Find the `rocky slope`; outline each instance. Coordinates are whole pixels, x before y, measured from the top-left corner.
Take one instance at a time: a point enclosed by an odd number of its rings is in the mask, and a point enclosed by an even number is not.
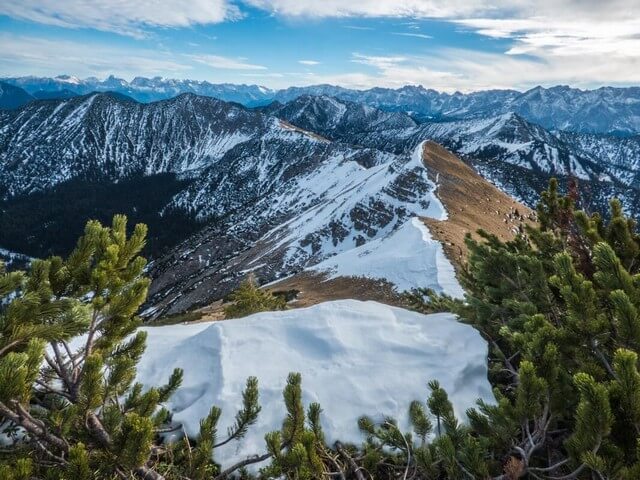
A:
[[[295,174],[278,176],[264,168],[264,158],[249,158],[246,165],[265,174],[255,183],[272,185],[261,197],[248,200],[246,204],[191,237],[170,254],[154,261],[151,271],[155,279],[151,290],[149,315],[157,316],[161,313],[177,313],[195,305],[205,305],[229,292],[243,276],[251,272],[264,282],[295,274],[307,267],[335,255],[350,251],[391,235],[417,216],[441,218],[444,213],[439,202],[432,194],[435,185],[427,178],[427,171],[415,156],[387,154],[374,164],[365,165],[355,156],[349,154],[343,145],[317,140],[328,148],[337,148],[333,155],[318,159],[305,165],[295,159]]]
[[[571,177],[579,179],[584,194],[583,205],[590,210],[606,210],[607,200],[613,196],[621,197],[630,213],[640,213],[636,176],[639,171],[640,143],[637,136],[624,137],[551,131],[527,121],[519,115],[511,112],[492,117],[474,118],[462,120],[418,123],[404,113],[390,113],[375,109],[366,109],[362,105],[325,96],[315,97],[300,97],[286,104],[275,104],[265,109],[272,114],[315,131],[328,138],[354,144],[371,146],[385,151],[400,153],[408,151],[425,139],[435,140],[460,155],[485,177],[526,204],[533,206],[551,176],[557,176],[565,181]]]
[[[76,180],[111,183],[169,173],[190,181],[167,202],[161,212],[181,211],[198,216],[208,227],[153,263],[150,272],[154,278],[150,301],[154,313],[174,313],[219,298],[230,290],[250,270],[264,280],[272,280],[299,271],[306,266],[390,234],[418,215],[439,218],[443,213],[436,199],[429,193],[434,189],[421,162],[409,152],[399,154],[332,141],[276,118],[212,98],[187,94],[165,101],[145,105],[109,94],[93,94],[66,100],[36,101],[16,111],[0,113],[0,183],[7,201],[17,197],[45,193]]]
[[[182,312],[223,297],[250,271],[264,282],[290,277],[323,275],[339,283],[343,277],[364,275],[369,281],[386,282],[379,290],[386,297],[394,287],[424,286],[458,296],[451,267],[442,250],[455,258],[451,245],[461,244],[461,236],[437,223],[449,217],[435,191],[451,162],[425,168],[421,150],[425,140],[434,140],[460,155],[467,163],[505,191],[531,206],[551,175],[579,178],[587,208],[603,209],[611,195],[622,195],[628,211],[638,211],[636,138],[548,131],[512,112],[485,118],[420,123],[405,113],[387,111],[326,96],[301,96],[286,104],[276,103],[256,110],[208,97],[184,94],[170,100],[143,104],[111,92],[57,100],[34,101],[17,110],[0,111],[0,182],[5,206],[19,199],[39,198],[46,204],[49,194],[74,183],[97,185],[136,185],[135,179],[158,179],[147,187],[150,197],[145,212],[153,209],[180,243],[153,260],[148,273],[154,278],[146,315],[151,317]],[[483,205],[482,194],[469,198],[479,180],[452,179],[453,184],[469,182],[462,199],[453,209],[466,209],[464,202]],[[498,202],[496,225],[503,221],[512,230],[506,197]],[[176,212],[201,221],[204,228],[192,235],[193,225],[174,221]],[[153,192],[168,181],[173,182],[162,198]],[[418,220],[426,218],[438,236],[436,240]],[[469,221],[462,219],[456,226],[470,230]]]
[[[294,87],[278,92],[274,99],[285,103],[304,95],[327,95],[346,101],[364,104],[385,110],[406,112],[423,121],[492,117],[510,112],[516,113],[527,120],[548,129],[587,133],[601,133],[625,136],[640,133],[640,87],[621,88],[605,87],[594,90],[581,90],[563,86],[549,88],[537,87],[522,93],[512,90],[497,90],[476,92],[467,94],[458,93],[448,94],[417,86],[408,86],[397,89],[374,88],[364,91],[345,89],[328,85],[299,88]]]

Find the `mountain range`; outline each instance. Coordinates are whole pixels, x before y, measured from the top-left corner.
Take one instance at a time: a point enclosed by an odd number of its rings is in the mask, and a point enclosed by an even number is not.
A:
[[[628,213],[640,214],[640,139],[635,128],[633,89],[569,90],[580,97],[599,94],[623,105],[621,117],[599,127],[569,115],[566,102],[560,106],[552,123],[568,115],[562,126],[577,125],[576,129],[547,128],[506,107],[516,105],[522,94],[509,91],[440,96],[440,103],[411,104],[410,95],[430,96],[432,91],[410,87],[398,90],[378,89],[358,93],[358,102],[344,98],[357,92],[333,87],[310,89],[312,94],[293,89],[277,92],[262,89],[261,101],[252,107],[190,92],[153,102],[136,101],[131,89],[82,94],[76,92],[85,83],[66,77],[30,83],[32,91],[45,99],[31,98],[21,105],[10,104],[0,111],[0,247],[31,256],[69,252],[87,217],[107,221],[114,212],[125,212],[132,222],[145,221],[152,232],[147,253],[152,259],[149,269],[153,282],[145,315],[152,317],[183,312],[224,297],[249,272],[265,283],[311,271],[338,268],[342,275],[375,275],[376,267],[397,244],[411,245],[412,255],[403,259],[407,266],[426,261],[422,269],[442,269],[442,245],[432,240],[419,219],[445,220],[448,216],[437,195],[440,171],[425,168],[422,150],[426,141],[435,141],[456,154],[489,181],[527,206],[535,206],[539,193],[553,175],[563,184],[577,178],[582,196],[581,207],[605,213],[610,197],[620,196]],[[494,202],[498,217],[506,222],[515,215],[504,199]],[[422,286],[454,295],[447,283],[435,280]],[[548,101],[560,93],[551,88],[529,98]],[[415,112],[439,110],[436,120]],[[13,99],[21,88],[3,88]],[[61,98],[49,93],[53,85],[59,85]],[[458,209],[465,210],[465,202],[479,199],[460,199]],[[397,288],[404,282],[400,277],[392,282]],[[607,134],[591,132],[616,127]],[[619,96],[623,90],[629,96],[625,102]],[[528,104],[529,112],[544,112]],[[262,106],[267,94],[274,101]],[[380,273],[378,280],[391,280]]]
[[[141,102],[150,102],[171,98],[183,93],[192,93],[251,106],[266,105],[275,101],[287,103],[303,95],[319,96],[324,95],[385,110],[406,112],[419,121],[448,120],[466,118],[478,118],[512,112],[547,129],[624,136],[640,134],[640,87],[619,88],[604,87],[593,90],[583,90],[562,86],[544,88],[539,86],[524,92],[513,90],[492,90],[469,93],[444,93],[418,86],[406,86],[398,89],[380,88],[357,90],[328,85],[321,85],[275,90],[255,85],[215,84],[205,81],[137,77],[130,81],[111,76],[103,80],[95,78],[80,79],[66,75],[55,77],[11,77],[0,79],[7,84],[21,88],[30,95],[36,97],[82,95],[97,91],[102,92],[108,91],[120,93]]]

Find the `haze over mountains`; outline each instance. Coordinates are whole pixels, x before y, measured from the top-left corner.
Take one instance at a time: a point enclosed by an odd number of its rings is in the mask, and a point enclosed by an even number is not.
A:
[[[104,81],[59,77],[48,79],[25,77],[4,80],[0,116],[1,247],[34,256],[68,252],[86,218],[107,219],[118,211],[149,224],[152,286],[147,315],[176,314],[223,297],[250,271],[266,282],[332,263],[328,259],[349,259],[345,274],[363,272],[360,262],[375,265],[377,252],[388,252],[388,246],[405,242],[440,275],[427,275],[423,286],[454,295],[442,273],[442,248],[438,242],[429,243],[415,219],[423,217],[441,220],[447,216],[436,195],[438,171],[430,178],[421,161],[421,144],[434,140],[463,158],[485,178],[526,205],[533,206],[551,176],[558,176],[564,185],[572,178],[579,180],[582,206],[591,211],[605,211],[609,198],[618,196],[633,216],[640,212],[640,88],[604,88],[587,92],[562,86],[525,92],[507,91],[446,94],[418,87],[360,91],[321,86],[273,91],[262,87],[137,78],[132,83],[111,77]],[[10,220],[18,215],[25,219],[18,225]],[[69,218],[78,218],[78,224],[69,224]]]

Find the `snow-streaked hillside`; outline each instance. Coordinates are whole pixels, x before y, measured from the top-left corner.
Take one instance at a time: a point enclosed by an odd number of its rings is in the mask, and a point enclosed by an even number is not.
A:
[[[397,230],[384,237],[373,240],[359,247],[351,249],[329,258],[309,268],[312,270],[329,273],[329,279],[341,276],[359,276],[390,281],[400,292],[417,288],[427,288],[457,298],[463,298],[463,291],[456,279],[454,268],[445,255],[441,244],[432,238],[427,227],[417,218],[412,218]]]
[[[306,87],[293,87],[276,92],[275,100],[285,103],[304,95],[329,95],[345,101],[359,103],[389,111],[405,112],[421,120],[448,120],[492,117],[514,111],[527,120],[546,128],[582,133],[594,133],[632,135],[640,132],[640,87],[623,88],[605,87],[592,90],[583,90],[562,86],[555,86],[550,88],[536,87],[524,92],[512,90],[489,90],[465,94],[458,92],[449,94],[417,86],[406,86],[398,89],[374,88],[367,90],[355,90],[326,85]]]
[[[160,211],[183,212],[211,225],[154,262],[149,270],[154,279],[149,302],[156,314],[181,312],[196,305],[204,305],[225,295],[251,270],[264,282],[289,276],[330,257],[363,246],[373,240],[387,238],[415,216],[441,218],[444,214],[422,163],[420,141],[412,149],[398,153],[333,141],[272,116],[215,99],[188,94],[169,100],[145,105],[109,94],[96,94],[64,100],[38,101],[16,111],[0,113],[0,184],[6,198],[47,190],[66,181],[88,179],[109,183],[137,176],[170,173],[189,180]],[[362,124],[374,130],[417,126],[401,114],[390,114],[360,106],[355,113],[334,100],[325,97],[320,111],[326,109],[327,119],[343,115],[346,127],[363,116]]]
[[[184,93],[192,93],[240,103],[247,106],[266,105],[273,101],[286,103],[304,96],[328,96],[393,112],[404,112],[419,120],[448,120],[491,117],[514,111],[524,118],[545,128],[582,133],[595,133],[631,135],[640,133],[640,87],[621,88],[605,87],[592,90],[582,90],[560,85],[549,88],[536,87],[524,92],[513,90],[491,90],[466,93],[446,93],[419,86],[408,85],[400,88],[374,88],[366,90],[356,90],[330,85],[315,85],[304,87],[292,87],[277,91],[259,85],[229,84],[213,84],[206,81],[137,77],[130,81],[111,76],[103,80],[92,78],[81,79],[66,75],[51,78],[28,76],[1,79],[39,98],[44,98],[43,92],[49,92],[49,99],[59,91],[82,95],[97,91],[111,91],[123,94],[142,102],[148,102],[168,99]]]
[[[446,219],[446,212],[434,193],[435,188],[421,159],[422,147],[420,143],[411,154],[377,156],[378,161],[368,167],[345,151],[317,162],[305,170],[298,163],[296,176],[269,172],[269,158],[242,157],[241,161],[256,171],[256,185],[274,185],[265,189],[267,193],[225,218],[224,223],[207,228],[153,264],[151,271],[156,280],[152,286],[150,303],[155,306],[154,314],[180,312],[192,305],[204,305],[221,296],[250,271],[266,282],[285,277],[337,255],[353,255],[366,250],[373,240],[376,253],[365,260],[382,266],[388,253],[383,246],[400,229],[406,229],[407,222],[418,216]],[[444,291],[433,277],[441,273],[443,263],[433,246],[423,242],[421,235],[408,235],[420,249],[426,256],[420,262],[430,264],[424,280],[438,291]],[[387,271],[391,281],[402,278],[401,265],[397,263],[395,272]],[[227,168],[228,177],[243,173],[243,168]],[[359,275],[364,273],[355,269],[344,275]],[[423,283],[408,286],[401,281],[401,289],[416,287]],[[213,195],[209,196],[225,202],[225,196]],[[240,185],[251,185],[245,180],[236,182]],[[217,185],[205,179],[204,185]],[[320,140],[315,140],[329,146],[333,144]],[[377,279],[383,275],[379,270]]]
[[[490,158],[494,160],[549,174],[562,175],[571,174],[584,179],[597,177],[604,168],[587,155],[574,148],[572,144],[539,126],[528,122],[514,112],[482,118],[417,124],[408,115],[400,113],[390,113],[353,103],[321,96],[317,97],[301,97],[285,105],[274,105],[263,109],[298,126],[336,140],[359,145],[365,145],[392,152],[406,151],[427,138],[439,142],[460,154],[481,159]]]
[[[96,94],[65,100],[33,102],[20,110],[0,113],[0,183],[10,195],[45,189],[76,177],[105,179],[113,181],[133,175],[169,172],[192,176],[221,158],[236,145],[278,129],[280,124],[277,120],[250,112],[239,106],[208,98],[185,95],[169,101],[145,105],[121,99],[110,94]]]
[[[577,178],[584,187],[583,205],[590,210],[606,211],[608,199],[615,196],[621,198],[629,213],[640,212],[638,183],[640,144],[637,137],[624,137],[551,131],[528,121],[518,114],[511,112],[498,115],[449,121],[425,122],[416,126],[407,114],[383,112],[379,110],[365,111],[361,105],[345,100],[332,99],[332,103],[341,102],[343,107],[323,108],[328,99],[322,97],[301,97],[288,103],[267,107],[270,112],[292,123],[299,122],[327,138],[359,145],[365,145],[397,154],[408,151],[426,139],[437,141],[469,162],[487,179],[529,206],[535,206],[540,190],[544,189],[550,177]],[[326,112],[341,112],[334,119]],[[314,117],[315,111],[324,113]]]
[[[359,442],[363,440],[357,426],[358,417],[365,414],[380,420],[387,415],[397,418],[403,431],[409,431],[408,408],[411,401],[425,399],[428,394],[426,382],[436,378],[448,392],[458,416],[464,420],[464,413],[479,398],[494,402],[487,376],[487,344],[475,329],[459,322],[452,314],[423,315],[377,303],[346,300],[325,303],[305,309],[263,313],[230,321],[148,328],[147,349],[138,368],[138,379],[148,385],[163,384],[174,368],[179,367],[185,371],[183,384],[167,405],[174,412],[173,420],[183,424],[188,435],[197,435],[200,419],[206,416],[213,404],[223,408],[218,430],[222,432],[231,424],[241,400],[241,393],[247,377],[256,376],[259,380],[262,409],[259,419],[243,440],[229,444],[215,451],[214,458],[225,466],[252,454],[265,452],[264,433],[281,428],[285,413],[282,392],[288,373],[293,371],[302,373],[303,403],[319,402],[324,410],[323,425],[328,441]]]
[[[460,154],[480,159],[488,158],[532,170],[537,170],[547,174],[558,175],[572,175],[585,180],[598,176],[604,168],[592,161],[545,129],[530,123],[513,112],[498,116],[483,119],[424,124],[411,134],[420,137],[427,136],[448,146]]]

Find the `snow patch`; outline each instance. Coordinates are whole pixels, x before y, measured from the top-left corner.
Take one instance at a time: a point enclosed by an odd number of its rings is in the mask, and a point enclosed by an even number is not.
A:
[[[148,334],[147,349],[138,368],[138,380],[150,386],[165,383],[173,368],[184,368],[184,382],[168,404],[175,422],[182,422],[188,434],[197,435],[200,419],[206,416],[212,404],[223,408],[219,428],[222,435],[231,424],[241,401],[241,392],[248,376],[258,376],[262,409],[259,419],[244,439],[217,449],[213,457],[225,467],[252,454],[265,452],[264,434],[280,428],[285,415],[282,392],[289,371],[302,373],[304,403],[319,402],[324,410],[322,421],[328,441],[360,442],[364,439],[357,428],[357,419],[365,414],[381,421],[385,415],[395,417],[404,431],[409,431],[408,410],[411,401],[425,399],[428,394],[425,382],[436,378],[448,392],[457,415],[464,420],[464,413],[479,397],[488,402],[495,402],[487,376],[487,344],[475,329],[457,321],[454,315],[448,313],[425,315],[373,302],[343,300],[320,304],[309,308],[279,312],[267,312],[229,321],[145,328]]]
[[[384,237],[373,240],[361,246],[341,253],[309,268],[313,270],[329,272],[329,278],[344,276],[364,276],[370,278],[385,279],[394,284],[400,292],[417,288],[426,288],[458,298],[463,298],[464,294],[463,289],[456,280],[454,268],[446,257],[441,244],[432,238],[428,229],[419,218],[412,218],[399,228]]]

